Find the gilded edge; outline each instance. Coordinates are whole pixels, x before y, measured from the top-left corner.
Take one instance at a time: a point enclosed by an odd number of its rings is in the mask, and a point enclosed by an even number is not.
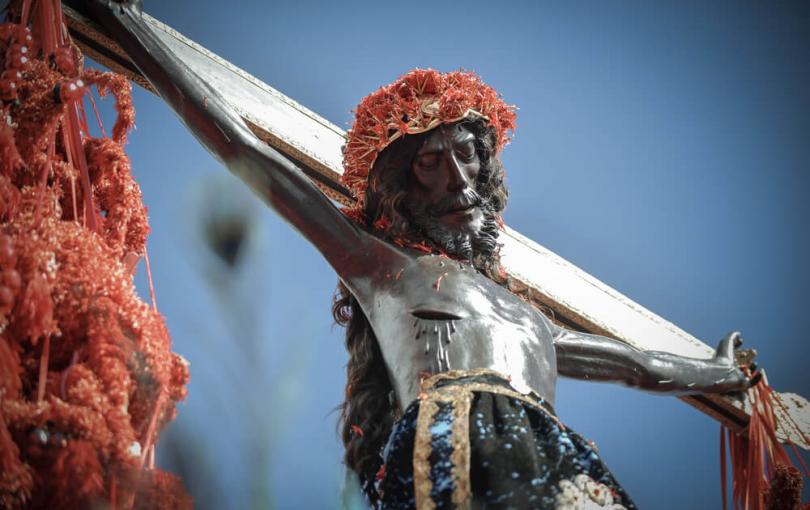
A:
[[[540,410],[548,415],[561,427],[565,428],[556,415],[551,412],[537,401],[544,400],[542,396],[533,391],[527,394],[521,393],[520,391],[493,384],[476,382],[469,382],[460,386],[469,392],[486,392],[498,394],[521,400],[532,407]],[[421,381],[420,390],[423,395],[431,396],[431,392],[437,391],[442,392],[445,388],[434,388],[439,382],[486,375],[494,376],[509,382],[509,377],[492,369],[482,368],[464,370],[451,370],[435,374]]]
[[[416,427],[416,433],[413,457],[414,488],[416,508],[420,510],[434,510],[435,505],[430,495],[433,483],[430,479],[430,468],[429,457],[431,450],[431,439],[430,426],[434,416],[439,409],[435,399],[435,395],[430,395],[423,399],[420,403]]]
[[[454,387],[447,390],[453,390],[451,395],[453,406],[452,446],[453,450],[451,455],[452,469],[452,475],[455,487],[452,497],[455,507],[460,510],[468,510],[471,505],[470,462],[471,457],[469,435],[469,416],[472,398],[472,393],[463,387]]]

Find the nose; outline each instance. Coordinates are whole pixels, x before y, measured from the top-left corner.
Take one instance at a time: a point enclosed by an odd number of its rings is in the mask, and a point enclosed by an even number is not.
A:
[[[451,151],[446,151],[444,157],[446,164],[447,180],[447,184],[446,188],[448,192],[452,192],[454,193],[462,191],[470,185],[470,180],[463,166],[458,160],[455,154]]]

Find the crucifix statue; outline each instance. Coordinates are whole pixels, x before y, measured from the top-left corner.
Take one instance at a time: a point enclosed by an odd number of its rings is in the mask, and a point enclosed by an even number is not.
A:
[[[345,325],[349,359],[346,398],[342,410],[346,465],[358,474],[370,502],[382,508],[557,508],[636,508],[590,442],[563,424],[554,411],[557,376],[616,383],[673,395],[721,394],[746,390],[761,379],[753,366],[739,368],[734,355],[742,340],[737,332],[722,339],[711,358],[686,357],[657,350],[641,351],[611,337],[564,328],[531,302],[508,288],[510,276],[502,267],[499,249],[507,194],[499,155],[514,125],[515,110],[474,73],[413,70],[362,100],[344,148],[342,184],[355,199],[349,207],[337,208],[293,160],[261,141],[216,88],[186,65],[145,23],[139,2],[89,1],[82,8],[115,39],[149,83],[179,116],[197,139],[321,253],[339,276],[339,292],[332,311],[337,321]]]

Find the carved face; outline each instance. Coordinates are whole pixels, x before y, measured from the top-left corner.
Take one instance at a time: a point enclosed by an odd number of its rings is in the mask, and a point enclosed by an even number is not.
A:
[[[495,144],[494,131],[481,121],[462,121],[458,123],[439,126],[429,132],[402,137],[381,152],[374,165],[366,198],[366,214],[371,224],[385,217],[383,224],[393,239],[405,239],[415,242],[426,241],[453,257],[471,261],[478,265],[489,264],[497,247],[498,230],[498,214],[504,207],[507,193],[503,183],[503,170],[493,153]]]
[[[461,123],[439,126],[429,133],[414,155],[407,184],[408,195],[405,204],[417,225],[435,242],[451,254],[467,258],[471,255],[471,247],[485,222],[484,204],[476,189],[476,182],[481,166],[475,143],[475,134]]]

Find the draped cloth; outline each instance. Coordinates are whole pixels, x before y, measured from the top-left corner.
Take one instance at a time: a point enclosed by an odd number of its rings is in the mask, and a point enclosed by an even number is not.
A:
[[[636,507],[602,461],[593,445],[560,422],[550,404],[535,394],[522,394],[511,387],[506,377],[491,370],[479,369],[470,371],[453,371],[437,374],[423,382],[420,397],[411,404],[395,425],[383,454],[385,465],[376,484],[380,508],[388,510],[411,509],[428,510],[440,508],[447,509],[632,509]]]

